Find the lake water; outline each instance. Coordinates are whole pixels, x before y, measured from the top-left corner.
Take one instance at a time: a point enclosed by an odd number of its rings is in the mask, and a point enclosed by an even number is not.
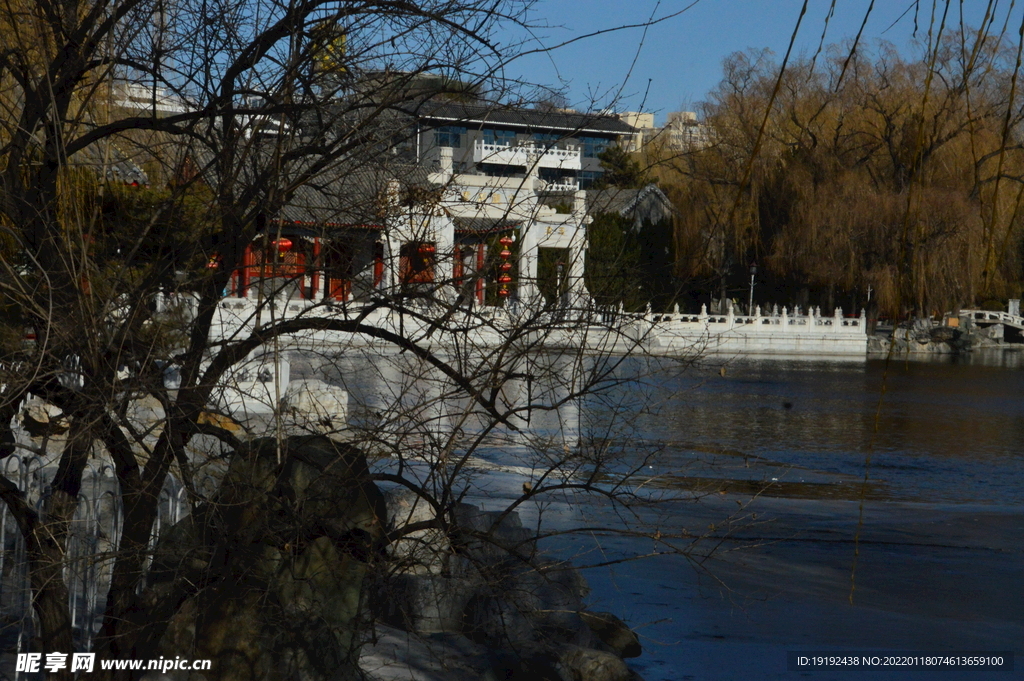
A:
[[[557,531],[580,525],[658,527],[684,555],[649,540],[600,532],[548,541],[547,549],[582,564],[614,562],[635,554],[659,553],[653,558],[587,570],[593,609],[616,612],[642,633],[645,653],[632,664],[647,680],[831,678],[934,678],[934,671],[900,670],[801,672],[787,670],[787,651],[1015,651],[1017,672],[948,671],[938,678],[1024,678],[1024,358],[1024,354],[1006,352],[922,361],[737,360],[684,368],[630,361],[610,372],[610,377],[644,376],[609,388],[601,397],[567,401],[559,411],[534,413],[516,434],[498,429],[477,452],[480,464],[468,500],[498,509],[516,498],[544,442],[551,451],[579,444],[623,452],[619,468],[609,468],[609,482],[643,458],[644,494],[661,498],[662,503],[623,515],[600,500],[556,497],[546,504],[519,507],[526,523],[543,513],[547,528]],[[416,413],[442,436],[456,426],[472,436],[473,420],[451,421],[465,401],[423,398],[430,390],[383,360],[340,368],[354,401],[353,419],[375,428],[384,422],[413,445],[431,440],[429,434],[402,431],[388,415],[391,403],[428,404]],[[555,358],[553,376],[566,374]]]
[[[665,466],[679,466],[691,459],[691,451],[728,451],[726,455],[701,457],[707,470],[731,476],[750,463],[741,458],[757,457],[781,470],[765,477],[796,483],[810,479],[838,484],[862,481],[867,471],[873,498],[938,503],[1020,504],[1024,495],[1024,377],[1019,354],[972,355],[965,361],[868,361],[862,364],[773,360],[738,360],[725,367],[725,377],[711,371],[681,376],[663,385],[669,395],[657,414],[643,419],[642,428],[648,437],[666,443]]]
[[[717,548],[707,560],[669,556],[588,571],[596,606],[623,614],[646,638],[645,654],[634,663],[647,679],[1024,678],[1024,375],[1019,354],[1002,353],[932,361],[843,363],[823,361],[745,360],[718,365],[668,378],[654,388],[658,409],[637,419],[637,430],[661,449],[653,466],[661,474],[678,477],[679,488],[710,493],[699,502],[672,502],[648,518],[666,531],[704,529],[730,515],[735,523],[713,533],[728,540],[705,542],[695,553]],[[876,670],[798,672],[787,669],[786,652],[795,651],[1016,651],[1016,672]],[[653,549],[649,542],[605,536],[560,543],[561,552],[586,560],[598,555],[610,559]]]

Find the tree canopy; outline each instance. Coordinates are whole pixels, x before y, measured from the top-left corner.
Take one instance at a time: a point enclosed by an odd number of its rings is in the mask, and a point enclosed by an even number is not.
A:
[[[757,260],[775,289],[794,302],[811,290],[816,301],[864,305],[870,295],[890,315],[910,310],[927,315],[992,299],[1021,295],[1022,200],[1021,103],[1014,47],[989,33],[947,31],[910,59],[883,42],[872,51],[839,45],[816,58],[791,61],[784,71],[768,51],[750,51],[732,55],[724,64],[724,78],[702,107],[702,122],[711,132],[708,145],[683,151],[650,148],[648,161],[684,215],[677,235],[678,269],[683,276],[731,276],[742,282],[747,262]]]

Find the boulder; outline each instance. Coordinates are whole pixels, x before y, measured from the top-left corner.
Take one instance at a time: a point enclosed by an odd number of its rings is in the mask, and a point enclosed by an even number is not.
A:
[[[173,600],[173,590],[203,583],[204,589],[180,594],[186,601],[173,617],[159,649],[166,658],[181,655],[214,660],[208,681],[255,681],[299,677],[307,681],[343,681],[359,679],[357,638],[364,599],[363,586],[371,563],[383,557],[384,498],[370,479],[365,457],[356,449],[321,436],[292,437],[279,441],[269,438],[251,440],[235,456],[214,499],[165,532],[158,543],[149,576],[151,590]]]
[[[630,681],[633,677],[631,672],[621,658],[611,653],[571,645],[567,645],[559,649],[557,656],[559,668],[565,681]]]
[[[569,563],[545,559],[537,554],[535,533],[523,526],[517,513],[490,512],[462,502],[451,510],[452,525],[447,528],[422,528],[396,540],[387,550],[395,560],[392,573],[381,582],[375,601],[376,616],[387,625],[399,628],[429,646],[443,637],[445,649],[450,651],[457,640],[464,640],[467,648],[488,650],[493,664],[479,678],[516,678],[559,681],[628,681],[636,679],[620,658],[642,653],[637,637],[619,618],[607,613],[589,613],[583,606],[589,588],[580,571]],[[409,524],[434,520],[436,511],[415,494],[404,490],[387,494],[388,524],[389,533]],[[416,661],[409,659],[406,678],[421,678]]]
[[[22,427],[34,438],[51,437],[64,434],[68,430],[69,425],[60,408],[37,397],[33,396],[26,401],[21,414]]]
[[[388,552],[395,564],[393,568],[397,573],[431,574],[440,574],[447,567],[451,549],[450,543],[444,530],[439,528],[429,528],[412,531],[395,537],[396,532],[407,526],[436,520],[435,508],[413,491],[401,487],[385,494],[388,523],[388,532],[394,537],[388,547]]]
[[[531,560],[536,555],[536,537],[534,532],[522,526],[521,519],[517,513],[488,512],[470,504],[460,503],[455,506],[454,512],[456,524],[454,541],[468,558],[483,565],[495,565],[499,563],[520,563]]]
[[[933,342],[944,342],[948,343],[957,340],[962,334],[960,329],[947,326],[938,326],[930,329],[930,337]]]
[[[642,653],[642,648],[636,634],[620,619],[610,612],[599,612],[581,611],[579,614],[584,622],[600,641],[614,653],[622,658],[639,657]]]
[[[281,399],[281,410],[298,427],[312,433],[331,435],[343,429],[347,425],[348,405],[348,394],[343,388],[315,379],[305,379],[290,382]]]
[[[469,579],[462,577],[451,577],[438,574],[407,573],[392,575],[379,587],[375,601],[375,616],[386,624],[410,632],[422,633],[457,632],[463,630],[463,618],[475,591]]]

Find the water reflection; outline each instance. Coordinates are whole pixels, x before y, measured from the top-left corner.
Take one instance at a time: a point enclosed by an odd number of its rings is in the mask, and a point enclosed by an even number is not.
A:
[[[746,455],[756,455],[793,467],[783,480],[798,481],[810,473],[871,479],[887,487],[892,498],[1015,504],[1024,487],[1024,458],[1020,444],[1024,429],[1024,371],[1004,368],[1004,358],[980,357],[965,361],[949,358],[942,362],[870,361],[858,367],[847,364],[748,361],[731,363],[724,378],[707,368],[701,382],[692,376],[658,417],[650,419],[644,429],[672,442],[679,460],[694,448],[726,449]],[[729,469],[720,455],[714,463]]]
[[[772,484],[776,490],[804,490],[800,495],[834,495],[869,476],[870,495],[879,498],[1008,503],[1024,492],[1024,374],[1021,353],[975,353],[968,356],[889,361],[846,362],[745,359],[692,367],[664,359],[580,357],[574,354],[540,354],[521,357],[512,366],[502,357],[446,358],[452,366],[467,374],[482,400],[492,402],[508,419],[500,422],[448,375],[409,354],[367,352],[330,358],[321,377],[348,390],[353,424],[365,438],[385,443],[392,451],[429,461],[480,444],[477,454],[491,461],[535,468],[557,459],[557,453],[605,451],[625,472],[643,460],[652,473],[681,488],[701,480],[729,480],[735,486]],[[807,485],[834,486],[816,490]]]
[[[455,450],[473,445],[480,438],[487,448],[500,446],[506,450],[545,446],[572,450],[588,437],[595,410],[586,401],[622,379],[605,377],[609,372],[602,360],[569,354],[535,354],[510,359],[499,356],[442,356],[451,372],[407,353],[365,351],[330,357],[303,357],[293,370],[300,376],[321,378],[348,390],[350,403],[350,425],[363,437],[389,443],[392,448],[413,447],[426,451]],[[602,428],[615,419],[600,417]]]

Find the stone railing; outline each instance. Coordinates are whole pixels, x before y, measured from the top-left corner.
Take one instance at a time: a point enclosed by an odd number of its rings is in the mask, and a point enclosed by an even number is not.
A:
[[[987,323],[989,322],[1006,324],[1019,328],[1024,328],[1024,317],[1012,314],[1007,312],[969,309],[959,311],[960,318],[968,318],[975,322]]]
[[[753,315],[735,315],[731,307],[726,314],[707,314],[706,305],[702,305],[701,313],[697,314],[680,314],[678,308],[671,314],[652,315],[647,313],[653,323],[665,326],[674,325],[701,325],[717,331],[741,328],[745,330],[754,331],[760,330],[775,333],[817,333],[825,331],[858,335],[865,335],[867,326],[866,313],[863,309],[859,318],[844,318],[841,308],[835,308],[833,316],[823,316],[819,308],[812,308],[806,315],[790,314],[787,308],[783,307],[780,313],[776,308],[768,315],[763,315],[760,306],[756,307]]]
[[[578,170],[582,167],[580,150],[571,144],[563,148],[539,146],[532,142],[517,145],[492,143],[476,140],[473,149],[473,160],[477,163],[481,162],[524,167],[536,166],[542,168],[556,168],[570,170]]]
[[[678,312],[678,307],[670,313],[626,312],[619,308],[590,306],[562,308],[531,320],[539,345],[595,347],[645,347],[645,351],[670,353],[684,351],[757,353],[866,355],[867,321],[864,311],[859,317],[845,317],[839,307],[827,317],[815,308],[804,314],[794,314],[784,307],[765,314],[757,307],[753,315],[708,313],[704,306],[698,314]],[[212,332],[215,337],[232,337],[247,328],[301,316],[353,319],[409,337],[420,337],[430,346],[443,346],[461,341],[430,330],[432,316],[446,316],[453,327],[461,328],[460,339],[482,347],[500,344],[524,316],[531,317],[523,303],[502,307],[478,306],[461,310],[453,317],[448,306],[425,307],[416,314],[403,314],[382,307],[367,312],[361,302],[341,303],[297,299],[265,301],[257,317],[257,300],[250,298],[226,298],[221,301]],[[362,344],[374,342],[348,332],[317,332],[293,340],[297,343]]]

